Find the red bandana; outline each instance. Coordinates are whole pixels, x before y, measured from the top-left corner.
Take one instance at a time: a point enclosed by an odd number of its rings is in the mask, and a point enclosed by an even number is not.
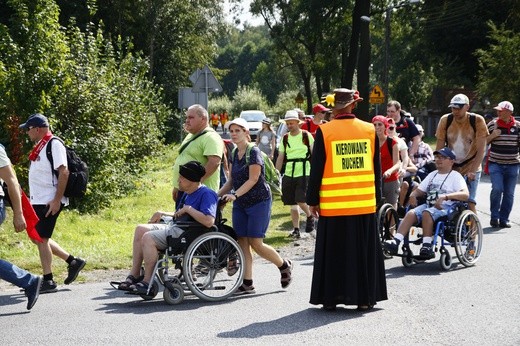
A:
[[[51,132],[52,131],[48,131],[46,135],[35,145],[29,156],[29,160],[34,161],[38,158],[40,152],[47,143],[53,136]]]
[[[513,127],[515,124],[515,120],[513,116],[512,115],[507,123],[502,120],[503,119],[498,118],[497,121],[497,128],[502,128],[507,129],[509,135],[511,127]]]

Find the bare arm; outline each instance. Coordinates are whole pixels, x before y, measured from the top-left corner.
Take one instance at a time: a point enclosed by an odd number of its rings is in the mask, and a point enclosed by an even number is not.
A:
[[[205,166],[206,174],[202,177],[201,182],[202,182],[209,177],[218,169],[221,162],[221,157],[214,155],[210,156],[208,156],[208,161]]]
[[[8,187],[11,204],[13,211],[13,224],[16,231],[17,232],[23,231],[26,227],[26,222],[22,212],[21,199],[20,187],[17,178],[11,165],[0,168],[0,178],[5,181]]]
[[[236,190],[234,195],[228,194],[225,195],[224,198],[227,201],[233,201],[247,193],[257,182],[260,176],[262,166],[259,164],[249,164],[249,179]],[[223,187],[221,191],[225,188]]]
[[[277,158],[275,166],[277,170],[281,172],[282,167],[285,159],[285,152],[280,152],[279,150],[279,154]]]
[[[417,153],[420,141],[421,141],[420,135],[418,135],[412,138],[412,144],[410,150],[410,156],[412,157]]]

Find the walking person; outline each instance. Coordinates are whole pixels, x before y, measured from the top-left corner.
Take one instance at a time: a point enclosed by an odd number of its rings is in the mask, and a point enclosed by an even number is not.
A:
[[[401,167],[401,162],[399,159],[399,151],[397,139],[388,136],[388,120],[392,120],[379,115],[372,117],[372,122],[375,128],[379,150],[381,166],[382,186],[382,195],[386,203],[390,203],[396,210],[398,201],[400,184],[399,179],[399,171]]]
[[[303,121],[299,119],[297,111],[287,111],[284,118],[280,121],[286,124],[289,132],[284,135],[279,146],[279,154],[276,163],[276,168],[280,172],[285,161],[286,163],[282,184],[282,200],[285,205],[290,205],[290,211],[293,229],[292,233],[289,236],[297,239],[301,237],[300,232],[300,209],[304,212],[307,218],[305,232],[310,233],[315,230],[315,219],[305,202],[305,197],[308,184],[309,175],[311,168],[310,161],[314,139],[306,130],[302,130],[299,126]]]
[[[68,276],[63,282],[67,285],[73,282],[85,265],[86,261],[78,257],[73,256],[62,248],[58,243],[51,238],[59,215],[64,207],[68,205],[69,201],[64,195],[65,188],[68,180],[69,172],[67,168],[67,159],[65,147],[61,141],[55,140],[52,146],[52,156],[54,163],[53,168],[46,154],[46,148],[53,135],[49,128],[48,120],[44,115],[37,113],[30,116],[26,122],[19,126],[26,131],[31,141],[36,143],[29,156],[30,163],[29,176],[30,201],[39,219],[36,229],[43,242],[37,242],[43,273],[43,280],[40,293],[57,292],[57,286],[52,271],[52,256],[54,255],[64,260],[68,265]],[[58,178],[53,172],[58,171]]]
[[[305,119],[304,123],[300,125],[300,128],[307,130],[314,138],[317,129],[320,124],[326,123],[325,118],[326,114],[331,110],[319,103],[313,107],[313,111],[314,117]]]
[[[265,179],[265,173],[264,164],[260,150],[251,144],[247,122],[240,117],[229,122],[229,131],[232,141],[238,146],[233,153],[230,178],[218,193],[224,200],[233,202],[232,217],[233,227],[237,235],[239,244],[245,256],[245,270],[243,283],[235,294],[251,294],[256,292],[253,283],[253,250],[260,256],[277,266],[281,275],[281,288],[287,288],[292,280],[292,262],[281,258],[277,251],[263,242],[270,221],[272,201],[270,189]],[[249,154],[249,161],[245,156]]]
[[[492,185],[490,197],[491,227],[511,228],[509,218],[514,200],[514,195],[519,173],[520,161],[520,122],[516,120],[513,115],[514,107],[509,101],[502,101],[493,109],[497,110],[498,118],[491,120],[488,124],[489,136],[487,136],[487,142],[490,146],[488,161],[488,169]]]
[[[186,113],[186,118],[184,127],[188,134],[183,141],[173,167],[173,185],[172,198],[178,204],[182,197],[182,193],[179,193],[179,167],[191,161],[196,161],[201,163],[204,167],[206,172],[202,179],[202,183],[209,188],[216,192],[220,186],[220,166],[224,151],[224,144],[222,139],[218,133],[209,125],[209,116],[207,110],[201,105],[196,104],[189,107]]]
[[[454,164],[453,168],[464,176],[467,182],[470,195],[468,200],[469,208],[476,214],[476,194],[481,175],[481,165],[485,153],[486,141],[489,134],[484,118],[477,114],[468,112],[469,108],[469,98],[463,94],[457,94],[451,100],[449,106],[452,112],[442,116],[438,124],[436,132],[436,152],[447,146],[452,150],[457,158]]]
[[[372,124],[357,119],[352,112],[358,102],[362,101],[357,91],[342,88],[334,90],[333,120],[320,126],[317,131],[307,194],[307,202],[313,215],[319,217],[317,230],[310,303],[323,306],[325,310],[335,310],[338,304],[355,305],[361,311],[369,311],[378,301],[387,300],[387,293],[383,255],[376,223],[376,205],[381,195],[381,174],[378,143],[375,129]],[[327,99],[332,99],[330,94]]]
[[[4,280],[24,289],[28,299],[27,306],[27,310],[31,310],[38,299],[42,280],[42,276],[37,276],[5,260],[0,259],[0,279]],[[9,190],[10,202],[13,212],[13,224],[16,232],[22,232],[26,227],[26,221],[23,214],[20,190],[18,180],[3,146],[0,144],[0,179],[5,182]],[[2,187],[0,187],[0,225],[5,220],[6,212],[5,214],[4,193]]]
[[[262,130],[258,134],[257,138],[256,143],[259,149],[263,152],[272,160],[273,160],[276,144],[276,133],[272,130],[271,125],[271,120],[265,117],[262,121]]]

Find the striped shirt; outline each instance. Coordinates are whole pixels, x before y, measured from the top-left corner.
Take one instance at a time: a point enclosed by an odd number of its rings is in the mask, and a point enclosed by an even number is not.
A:
[[[502,127],[498,127],[497,118],[488,124],[488,128],[490,133],[497,128],[501,129],[501,134],[490,143],[489,162],[492,162],[500,164],[520,164],[520,159],[519,151],[520,149],[520,122],[515,120],[513,125],[509,128]]]

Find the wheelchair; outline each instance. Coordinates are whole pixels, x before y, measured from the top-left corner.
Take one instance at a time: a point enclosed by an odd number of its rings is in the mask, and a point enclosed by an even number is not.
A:
[[[202,300],[212,302],[224,300],[233,294],[243,282],[245,260],[243,252],[235,239],[236,237],[233,228],[225,224],[226,219],[222,219],[220,208],[218,208],[216,222],[211,228],[207,228],[195,222],[178,222],[174,225],[184,230],[180,237],[175,238],[168,236],[168,248],[159,252],[159,258],[155,265],[151,283],[146,294],[138,294],[144,300],[153,300],[160,290],[160,286],[163,286],[163,297],[167,304],[174,305],[181,303],[186,295],[193,294]],[[115,288],[118,282],[109,283]],[[129,294],[137,294],[132,292],[125,292]]]
[[[440,252],[440,259],[439,263],[441,268],[446,271],[451,269],[453,262],[453,258],[449,251],[450,247],[455,249],[456,256],[461,264],[466,267],[470,267],[474,265],[480,257],[482,249],[483,231],[481,224],[476,214],[468,209],[468,202],[456,201],[450,208],[447,216],[441,218],[434,223],[434,231],[432,245],[435,253]],[[422,237],[420,225],[413,227],[403,240],[402,253],[395,256],[402,257],[402,265],[409,268],[416,263],[421,263],[427,261],[422,257],[413,254],[411,245],[422,246]]]
[[[389,252],[385,250],[383,245],[386,240],[391,240],[396,232],[399,224],[399,218],[397,210],[389,203],[384,203],[378,208],[377,215],[376,223],[382,246],[384,258],[389,259],[393,257]]]

